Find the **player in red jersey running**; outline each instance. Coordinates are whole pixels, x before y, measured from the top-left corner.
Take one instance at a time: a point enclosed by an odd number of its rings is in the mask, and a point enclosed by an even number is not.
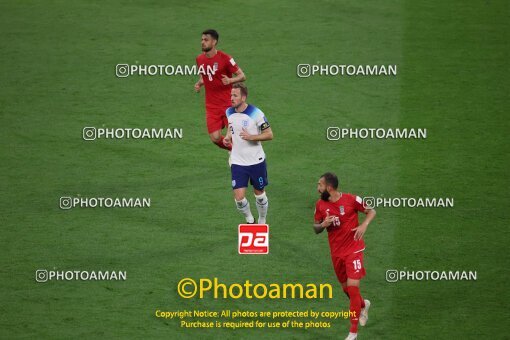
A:
[[[321,176],[318,183],[318,188],[321,198],[316,202],[314,221],[314,230],[317,235],[327,228],[330,250],[334,269],[338,279],[345,293],[350,298],[350,309],[351,327],[346,340],[352,340],[357,338],[358,321],[363,327],[366,323],[368,318],[368,310],[371,302],[362,298],[359,291],[360,281],[365,275],[365,269],[363,265],[363,252],[365,245],[363,238],[369,224],[377,214],[374,209],[365,205],[360,197],[338,191],[338,177],[333,173],[328,172]],[[358,217],[358,212],[366,213],[363,223],[359,224]]]
[[[227,118],[225,112],[231,105],[231,91],[233,83],[244,81],[246,78],[243,72],[235,62],[233,58],[227,54],[216,49],[219,37],[218,31],[210,29],[202,32],[201,46],[203,53],[196,58],[198,69],[204,71],[195,86],[195,91],[199,93],[201,86],[205,87],[206,116],[207,128],[211,141],[219,147],[224,149],[231,150],[231,146],[225,146],[223,140],[222,129],[228,125]]]

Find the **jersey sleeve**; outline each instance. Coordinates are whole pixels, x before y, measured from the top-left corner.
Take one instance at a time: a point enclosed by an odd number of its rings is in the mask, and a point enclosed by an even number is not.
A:
[[[323,220],[323,216],[320,210],[319,202],[318,200],[315,206],[314,218],[315,219],[313,220],[322,222]]]
[[[226,63],[228,72],[233,73],[235,73],[239,71],[239,67],[231,56],[227,54],[225,54]]]
[[[354,206],[355,210],[361,212],[365,212],[365,211],[367,208],[366,204],[364,203],[362,198],[359,196],[354,196],[355,200],[354,201]]]
[[[261,131],[262,131],[270,127],[270,125],[267,119],[262,111],[258,109],[257,115],[255,120],[257,127],[259,127]]]

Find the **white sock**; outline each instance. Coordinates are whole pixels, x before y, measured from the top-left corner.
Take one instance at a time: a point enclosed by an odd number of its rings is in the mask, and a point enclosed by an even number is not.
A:
[[[235,200],[238,211],[239,211],[245,216],[247,223],[254,223],[255,220],[252,214],[250,209],[250,205],[247,199],[245,198],[244,198],[240,201]]]
[[[268,207],[268,199],[265,192],[260,195],[255,195],[256,201],[256,205],[258,212],[259,217],[258,218],[258,223],[260,224],[264,224],[266,223],[266,219]]]

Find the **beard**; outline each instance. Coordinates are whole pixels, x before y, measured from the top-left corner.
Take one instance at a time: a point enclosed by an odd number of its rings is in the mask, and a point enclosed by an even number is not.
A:
[[[203,47],[202,50],[203,52],[207,52],[211,51],[212,47]]]
[[[320,194],[322,195],[320,195],[322,200],[327,201],[329,201],[330,194],[326,189],[325,191]]]

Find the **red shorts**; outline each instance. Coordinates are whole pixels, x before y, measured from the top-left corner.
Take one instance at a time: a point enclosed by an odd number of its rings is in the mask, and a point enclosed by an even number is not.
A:
[[[333,266],[337,277],[340,283],[343,283],[347,281],[347,278],[358,280],[362,278],[366,275],[365,269],[363,263],[363,251],[359,251],[361,252],[353,253],[345,257],[332,257]]]
[[[226,112],[225,112],[228,107],[223,108],[213,107],[206,107],[206,121],[208,133],[211,133],[218,130],[222,130],[224,127],[228,126],[228,120],[226,116]]]

